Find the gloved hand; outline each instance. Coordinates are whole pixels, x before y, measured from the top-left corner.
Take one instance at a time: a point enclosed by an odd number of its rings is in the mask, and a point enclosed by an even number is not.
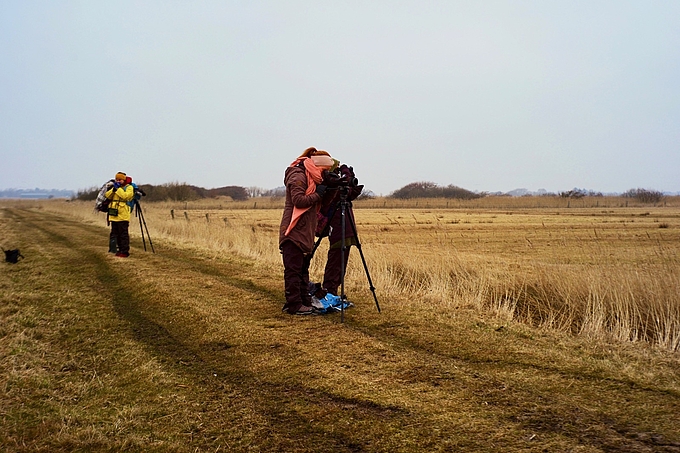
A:
[[[116,181],[113,185],[113,189],[116,190],[121,187],[121,183],[120,183]]]
[[[316,191],[315,191],[319,196],[323,197],[323,196],[327,189],[327,186],[322,184],[317,184],[316,187]]]

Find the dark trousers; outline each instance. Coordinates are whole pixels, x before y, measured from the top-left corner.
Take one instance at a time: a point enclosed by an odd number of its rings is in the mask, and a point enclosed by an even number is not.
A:
[[[129,221],[112,221],[111,226],[110,241],[115,240],[118,246],[118,251],[122,253],[129,253],[130,247],[129,235],[128,231],[129,227]]]
[[[340,287],[342,280],[342,251],[340,246],[336,248],[330,248],[328,252],[327,261],[325,268],[322,288],[334,295],[338,295],[338,288]],[[346,270],[349,257],[349,253],[352,247],[346,247],[344,254],[344,269]]]
[[[342,238],[331,243],[329,249],[324,274],[324,278],[322,288],[334,295],[338,295],[338,289],[341,285],[344,276],[342,272],[343,267],[342,256]],[[344,266],[346,272],[350,251],[352,245],[358,245],[355,236],[345,237]],[[333,235],[331,235],[330,240]]]
[[[283,308],[290,312],[296,312],[302,305],[311,306],[311,297],[308,292],[309,278],[309,269],[310,257],[304,253],[296,244],[288,240],[282,243],[280,247],[282,253],[284,268],[284,276],[285,294],[286,302]]]

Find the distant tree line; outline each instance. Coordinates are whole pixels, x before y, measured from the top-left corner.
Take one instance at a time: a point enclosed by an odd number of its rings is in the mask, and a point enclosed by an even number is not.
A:
[[[662,200],[664,195],[661,191],[637,188],[635,189],[630,189],[622,194],[620,195],[626,198],[632,198],[644,203],[656,203]],[[566,198],[582,198],[586,196],[591,197],[600,197],[604,196],[601,192],[587,191],[583,189],[572,189],[571,191],[559,192],[559,196]]]
[[[477,193],[453,185],[441,186],[431,182],[415,182],[406,185],[390,194],[389,197],[401,199],[424,198],[440,198],[473,199],[489,196],[488,192]],[[656,203],[662,200],[664,195],[661,191],[637,188],[626,191],[621,196],[629,198],[633,198],[640,202],[647,203]],[[562,192],[555,193],[525,194],[521,196],[557,196],[565,198],[602,197],[605,195],[601,192],[576,188]],[[496,193],[495,196],[508,196],[508,194]]]
[[[165,183],[167,184],[155,185],[143,184],[138,187],[146,194],[143,200],[150,201],[190,201],[205,198],[215,198],[221,196],[226,196],[238,201],[243,200],[247,200],[249,196],[247,189],[239,186],[228,186],[211,189],[207,189],[182,183]],[[88,189],[79,190],[73,198],[79,200],[91,201],[95,200],[100,190],[100,187],[92,187]]]
[[[279,198],[285,196],[285,187],[280,187],[273,189],[264,189],[257,187],[228,186],[211,189],[207,189],[183,183],[174,182],[158,185],[140,184],[139,188],[147,195],[143,198],[148,201],[187,201],[224,196],[229,197],[236,201],[246,200],[250,198],[261,197]],[[406,185],[387,196],[391,198],[402,199],[425,198],[445,198],[469,200],[489,196],[487,192],[473,192],[454,185],[442,186],[432,182],[415,182]],[[635,199],[644,203],[656,203],[662,200],[664,193],[654,190],[636,188],[627,191],[620,196]],[[557,196],[565,198],[602,197],[603,193],[590,190],[576,188],[568,191],[553,193],[542,193],[538,195],[521,195],[524,196]],[[100,190],[99,186],[77,191],[71,199],[90,201],[95,200]],[[376,195],[369,190],[365,190],[359,198],[372,198]],[[499,193],[494,195],[498,196],[509,195]]]

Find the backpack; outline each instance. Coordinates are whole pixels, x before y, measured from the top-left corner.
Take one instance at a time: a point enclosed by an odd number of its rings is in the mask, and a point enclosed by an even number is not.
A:
[[[19,258],[23,258],[25,257],[19,253],[21,252],[17,249],[13,249],[15,250],[3,250],[5,253],[5,260],[6,262],[16,264],[19,260]]]
[[[133,214],[138,202],[145,193],[133,182],[129,183],[133,188],[134,192],[134,196],[132,200],[128,202],[127,201],[127,205],[130,207],[130,211],[131,215]]]
[[[101,187],[96,199],[95,206],[95,211],[102,212],[108,212],[108,208],[111,200],[106,198],[105,194],[113,185],[115,181],[112,179],[108,181]]]

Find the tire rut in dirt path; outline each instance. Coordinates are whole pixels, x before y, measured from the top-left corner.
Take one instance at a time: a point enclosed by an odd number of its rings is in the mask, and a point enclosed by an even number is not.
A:
[[[140,309],[145,303],[128,278],[126,267],[135,265],[134,260],[126,261],[109,256],[94,244],[105,240],[100,229],[77,222],[45,215],[40,211],[11,211],[12,217],[21,224],[25,233],[29,231],[36,244],[48,244],[42,248],[51,249],[53,253],[58,253],[58,248],[67,249],[78,256],[68,261],[64,261],[58,270],[64,273],[82,272],[82,269],[72,269],[71,263],[86,267],[91,272],[81,280],[81,284],[97,292],[110,301],[116,313],[130,324],[132,331],[139,341],[152,345],[164,355],[176,357],[179,362],[186,354],[186,345],[170,334],[166,328],[156,321],[145,316]]]
[[[270,288],[257,285],[249,277],[238,277],[243,269],[237,265],[227,263],[213,264],[191,256],[189,252],[171,249],[160,255],[143,255],[139,258],[118,259],[104,252],[104,246],[92,245],[103,241],[101,229],[77,222],[55,217],[39,211],[13,210],[10,215],[22,225],[23,231],[33,238],[36,245],[45,243],[57,254],[59,248],[67,249],[78,256],[70,261],[91,268],[91,279],[84,276],[80,283],[99,292],[104,298],[109,299],[116,313],[129,323],[132,332],[139,341],[155,349],[158,356],[167,356],[172,363],[188,363],[187,355],[193,356],[192,361],[204,362],[201,358],[200,342],[190,336],[208,328],[204,323],[188,327],[182,324],[183,318],[175,318],[171,320],[175,325],[171,332],[166,326],[169,322],[164,317],[163,307],[158,307],[158,300],[167,301],[168,294],[156,292],[154,285],[145,283],[143,277],[154,273],[153,282],[181,281],[188,286],[201,287],[203,275],[250,295],[255,299],[273,302],[275,292]],[[58,269],[65,274],[83,271],[71,269],[67,260]],[[182,313],[184,320],[190,319],[196,324],[195,319],[200,317],[186,311]],[[139,267],[144,269],[135,276],[129,267]],[[155,305],[153,317],[148,315],[147,307]],[[182,309],[192,310],[191,303],[186,303]],[[211,371],[216,368],[214,364],[204,371]]]

